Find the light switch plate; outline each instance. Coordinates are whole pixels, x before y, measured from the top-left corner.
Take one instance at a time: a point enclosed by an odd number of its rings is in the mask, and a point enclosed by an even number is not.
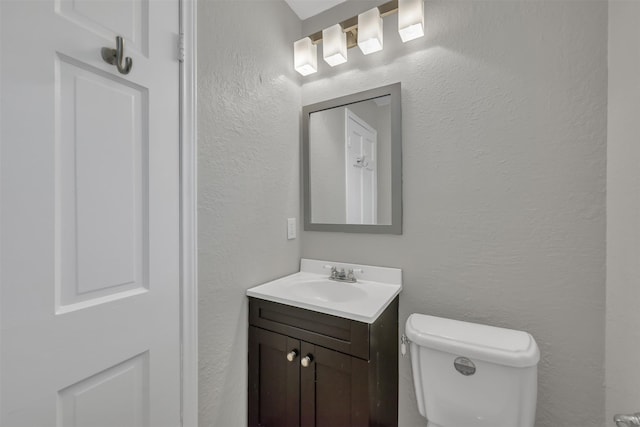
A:
[[[296,238],[296,233],[297,229],[296,224],[296,218],[288,218],[287,221],[287,240],[291,240]]]

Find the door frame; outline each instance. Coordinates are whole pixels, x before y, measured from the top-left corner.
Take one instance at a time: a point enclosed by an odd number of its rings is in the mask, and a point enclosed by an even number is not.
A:
[[[179,0],[179,22],[180,41],[179,45],[180,65],[180,250],[181,368],[181,415],[182,427],[197,427],[198,423],[198,291],[197,268],[197,78],[197,0]]]

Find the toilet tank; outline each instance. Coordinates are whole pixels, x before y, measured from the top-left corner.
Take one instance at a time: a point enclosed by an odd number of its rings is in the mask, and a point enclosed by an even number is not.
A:
[[[534,427],[537,393],[537,364],[539,360],[539,348],[530,333],[413,313],[406,322],[406,334],[409,339],[413,377],[419,411],[428,421],[428,427]]]

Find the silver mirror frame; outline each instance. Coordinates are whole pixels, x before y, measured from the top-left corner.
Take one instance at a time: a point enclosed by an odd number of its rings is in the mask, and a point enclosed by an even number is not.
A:
[[[402,125],[401,102],[401,83],[393,84],[349,95],[309,105],[303,107],[302,140],[302,163],[304,214],[304,230],[309,231],[320,231],[354,233],[389,234],[402,235]],[[390,106],[391,136],[391,224],[380,225],[338,224],[315,223],[311,222],[311,195],[309,166],[310,162],[310,143],[309,128],[310,114],[329,109],[344,106],[387,95],[391,96]]]

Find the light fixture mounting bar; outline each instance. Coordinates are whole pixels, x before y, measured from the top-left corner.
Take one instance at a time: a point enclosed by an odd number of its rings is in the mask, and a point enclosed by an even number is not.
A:
[[[345,20],[339,23],[343,30],[347,35],[347,48],[351,48],[357,46],[358,15],[356,15]],[[392,0],[377,7],[382,18],[397,13],[398,9],[398,0]],[[313,44],[320,44],[322,41],[322,31],[319,31],[308,36],[311,40]]]

